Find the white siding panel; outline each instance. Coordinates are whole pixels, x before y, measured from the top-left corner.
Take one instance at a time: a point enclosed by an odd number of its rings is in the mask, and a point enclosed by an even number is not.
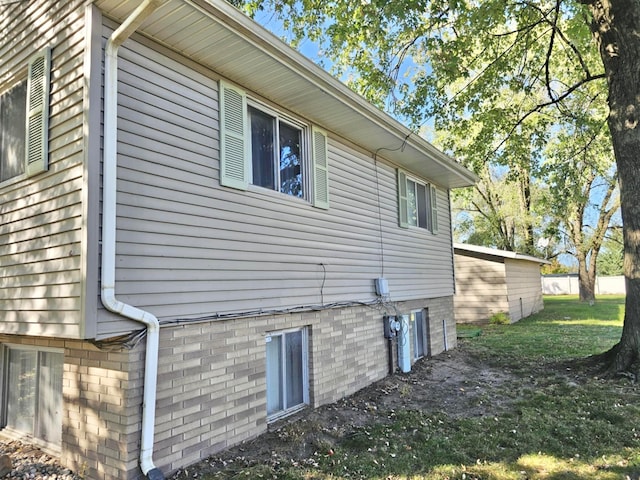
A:
[[[440,234],[434,235],[423,229],[399,229],[398,224],[395,168],[372,154],[359,152],[329,134],[329,171],[330,209],[315,209],[309,202],[253,186],[245,192],[219,186],[219,137],[217,81],[213,72],[210,77],[139,43],[129,42],[121,49],[119,113],[119,146],[116,293],[121,300],[150,311],[163,320],[204,317],[353,301],[374,301],[374,279],[383,275],[389,280],[392,301],[453,295],[453,285],[449,206],[446,191],[439,191]],[[103,311],[98,336],[116,335],[130,326]]]
[[[0,267],[2,274],[0,281],[0,333],[80,337],[83,333],[81,254],[82,230],[82,110],[84,27],[84,3],[79,1],[60,2],[38,0],[30,2],[11,2],[0,10],[0,66],[0,93],[26,76],[26,61],[36,52],[45,47],[52,47],[49,140],[49,171],[29,178],[17,177],[0,185]]]

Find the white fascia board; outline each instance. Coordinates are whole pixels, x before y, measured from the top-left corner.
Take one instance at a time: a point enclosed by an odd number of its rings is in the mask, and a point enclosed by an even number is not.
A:
[[[529,261],[540,264],[551,264],[548,260],[515,252],[480,246],[468,244],[454,243],[454,250],[465,251],[471,253],[477,253],[497,257]]]

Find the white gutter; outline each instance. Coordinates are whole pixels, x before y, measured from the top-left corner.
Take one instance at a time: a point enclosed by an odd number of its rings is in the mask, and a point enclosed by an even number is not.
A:
[[[117,72],[118,66],[118,49],[126,39],[130,37],[150,14],[161,4],[163,0],[144,0],[114,32],[108,40],[105,47],[104,102],[103,196],[101,294],[102,303],[108,310],[145,325],[147,327],[142,417],[141,448],[139,461],[142,472],[151,480],[164,480],[164,475],[153,463],[153,452],[159,342],[159,323],[157,318],[152,314],[122,302],[115,297],[116,204],[117,178],[117,110],[118,88]]]

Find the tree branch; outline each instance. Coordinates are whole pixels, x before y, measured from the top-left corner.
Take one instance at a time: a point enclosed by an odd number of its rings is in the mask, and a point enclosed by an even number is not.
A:
[[[559,15],[560,4],[560,0],[557,0],[556,2],[554,19],[550,26],[552,26],[548,49],[545,60],[545,72],[546,86],[549,98],[552,100],[553,98],[553,93],[551,87],[550,62],[553,50],[555,37],[557,30],[558,30],[557,23]]]
[[[560,38],[575,54],[586,76],[590,78],[591,74],[590,71],[586,63],[576,45],[568,39],[562,30],[557,25],[557,21],[562,0],[557,0],[555,11],[556,11],[556,17],[552,23],[547,19],[548,13],[546,13],[538,6],[526,1],[523,4],[538,11],[545,22],[549,23]],[[592,2],[580,2],[585,4]]]
[[[587,83],[605,78],[605,73],[585,78],[572,86],[555,99],[551,99],[550,101],[538,104],[527,112],[515,123],[496,148],[493,149],[490,155],[494,155],[526,119],[535,113],[538,113],[545,108],[559,103],[570,95],[575,91]],[[489,156],[488,154],[485,160],[488,160]]]

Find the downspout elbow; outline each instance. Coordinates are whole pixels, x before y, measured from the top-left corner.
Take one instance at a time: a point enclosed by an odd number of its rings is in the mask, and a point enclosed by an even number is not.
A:
[[[102,304],[110,311],[125,317],[136,321],[145,325],[148,333],[153,332],[158,332],[160,328],[158,319],[152,313],[137,308],[120,301],[115,296],[115,292],[113,287],[103,287],[101,293]]]
[[[137,308],[120,301],[115,296],[114,287],[104,286],[101,291],[102,302],[109,311],[146,325],[146,346],[144,376],[141,435],[141,448],[139,462],[141,470],[149,480],[165,480],[165,476],[155,465],[153,461],[153,450],[155,425],[155,404],[156,398],[160,326],[158,319],[152,313]]]

